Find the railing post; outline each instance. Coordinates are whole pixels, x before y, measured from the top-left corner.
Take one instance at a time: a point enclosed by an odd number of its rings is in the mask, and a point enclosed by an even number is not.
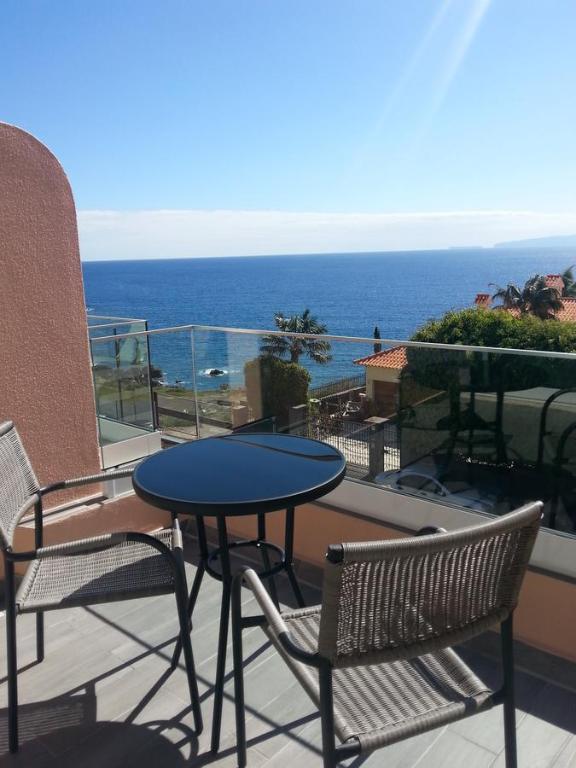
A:
[[[369,475],[372,480],[380,473],[384,470],[384,426],[385,420],[370,424],[369,431]]]
[[[301,404],[291,407],[289,413],[289,433],[297,435],[304,434],[306,430],[308,421],[308,403]]]

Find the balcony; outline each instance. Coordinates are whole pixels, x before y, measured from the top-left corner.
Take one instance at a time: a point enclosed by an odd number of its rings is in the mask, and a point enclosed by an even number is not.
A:
[[[31,136],[3,123],[0,127],[0,196],[4,213],[7,295],[1,331],[4,364],[1,368],[3,417],[15,419],[42,482],[96,473],[99,469],[134,461],[170,443],[220,434],[254,419],[267,419],[267,427],[314,436],[336,445],[348,458],[348,479],[326,498],[297,510],[295,546],[299,580],[309,584],[307,599],[315,600],[326,545],[335,541],[381,539],[410,534],[427,522],[455,529],[478,521],[480,515],[503,514],[526,498],[545,498],[546,515],[516,614],[520,765],[565,768],[575,763],[576,569],[574,551],[574,355],[532,353],[381,341],[383,358],[374,349],[374,339],[329,338],[331,360],[322,365],[300,354],[298,371],[273,370],[259,359],[263,347],[283,337],[272,332],[190,326],[148,331],[145,321],[128,318],[92,318],[86,330],[75,209],[68,181],[55,158]],[[5,727],[0,732],[1,764],[10,766],[235,765],[230,681],[227,690],[222,751],[216,758],[208,752],[209,727],[198,743],[193,734],[183,669],[166,674],[176,630],[172,600],[168,597],[47,613],[46,660],[34,665],[34,620],[24,615],[18,623],[22,733],[22,752],[16,757],[6,755]],[[319,765],[319,723],[305,697],[255,630],[245,637],[251,656],[246,681],[250,765]],[[135,499],[125,487],[101,487],[88,497],[73,489],[57,497],[45,520],[46,544],[122,529],[157,530],[167,517]],[[393,747],[368,759],[366,764],[398,766],[503,765],[501,715],[496,711]],[[219,605],[219,585],[206,579],[199,598],[193,634],[206,722],[210,722]],[[462,650],[488,682],[498,673],[492,654],[495,637],[487,634],[483,644]],[[16,547],[30,549],[32,524],[25,519],[17,534]],[[272,513],[269,525],[270,539],[280,541],[282,520]],[[192,530],[187,553],[189,580],[193,576],[196,553]],[[234,535],[246,535],[255,523],[249,518],[235,521]],[[6,680],[0,683],[0,714],[5,720]],[[0,640],[0,655],[5,662],[5,643]]]

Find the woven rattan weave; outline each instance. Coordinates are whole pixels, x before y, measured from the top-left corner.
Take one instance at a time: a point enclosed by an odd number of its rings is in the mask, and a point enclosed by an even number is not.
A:
[[[6,422],[0,425],[0,546],[5,547],[11,545],[15,528],[20,518],[22,510],[33,506],[35,494],[39,491],[40,486],[20,440],[19,436],[12,422]]]
[[[539,508],[532,511],[521,510],[485,524],[449,533],[378,542],[344,544],[342,562],[335,564],[326,562],[323,590],[323,607],[318,646],[319,653],[337,667],[407,658],[463,641],[504,620],[516,606],[519,590],[539,525],[540,515]]]
[[[46,555],[39,551],[42,556],[32,562],[16,596],[16,604],[20,613],[76,606],[174,592],[174,575],[166,558],[146,544],[128,541],[92,552],[77,554],[59,554],[66,551],[66,545],[52,547]],[[154,536],[171,548],[172,530],[165,530]]]

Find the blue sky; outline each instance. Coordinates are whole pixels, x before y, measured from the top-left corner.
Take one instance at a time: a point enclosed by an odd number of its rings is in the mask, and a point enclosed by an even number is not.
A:
[[[86,258],[137,255],[147,243],[176,255],[332,250],[335,231],[351,250],[382,243],[382,248],[485,244],[501,239],[576,232],[576,46],[576,3],[572,0],[123,0],[4,0],[0,9],[0,119],[31,131],[58,156],[70,178],[80,215],[80,226]],[[177,237],[169,238],[175,211],[182,211]],[[409,214],[413,237],[400,214]]]

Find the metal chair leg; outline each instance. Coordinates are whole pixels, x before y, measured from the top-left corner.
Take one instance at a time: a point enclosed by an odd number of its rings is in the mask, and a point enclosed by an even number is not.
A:
[[[36,644],[37,662],[40,663],[44,658],[44,616],[43,612],[38,612],[36,615]]]
[[[244,699],[243,661],[242,640],[241,607],[241,592],[242,586],[241,579],[239,578],[233,582],[232,607],[232,629],[234,676],[234,693],[238,768],[245,768],[247,762]]]
[[[232,582],[227,535],[226,522],[224,517],[218,517],[219,544],[222,567],[222,594],[217,661],[212,730],[211,751],[217,754],[219,748],[223,701],[227,641],[230,616],[231,580]]]
[[[322,742],[323,764],[324,768],[336,768],[338,762],[336,754],[334,721],[332,687],[332,670],[329,664],[323,662],[319,668],[320,706],[321,723],[322,733]]]
[[[514,681],[513,634],[513,620],[511,614],[501,625],[502,654],[504,683],[504,699],[503,703],[504,715],[505,749],[505,760],[506,768],[517,768],[517,754],[515,708]]]
[[[180,630],[180,639],[184,654],[189,689],[194,719],[195,728],[198,735],[203,731],[203,722],[201,710],[191,641],[190,636],[190,625],[186,607],[186,594],[185,579],[182,583],[178,584],[176,588],[176,598],[178,611]]]
[[[35,506],[35,546],[37,550],[43,546],[43,508],[42,497],[41,494]],[[44,658],[44,616],[42,610],[36,614],[36,644],[37,662],[40,663]]]
[[[14,583],[14,564],[4,558],[5,574],[6,631],[7,645],[7,667],[8,689],[8,725],[9,749],[11,753],[16,753],[18,749],[18,708],[17,671],[16,623],[16,613]]]

